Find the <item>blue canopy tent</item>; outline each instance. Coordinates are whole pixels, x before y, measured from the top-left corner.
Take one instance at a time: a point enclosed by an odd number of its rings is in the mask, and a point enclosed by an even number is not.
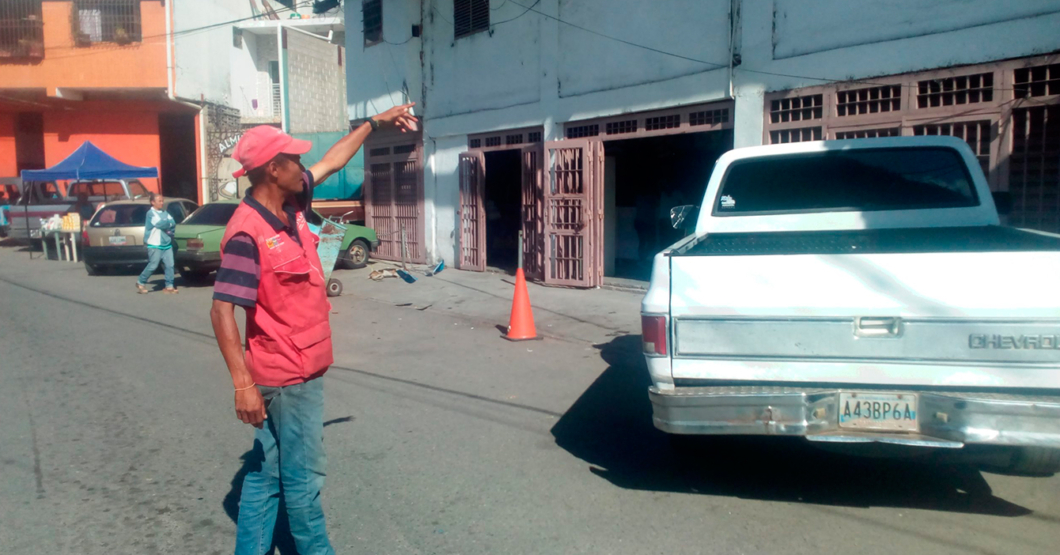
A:
[[[158,168],[132,166],[119,161],[97,147],[89,141],[85,141],[81,146],[66,158],[51,168],[40,170],[22,170],[21,175],[23,182],[38,181],[115,179],[158,178]]]

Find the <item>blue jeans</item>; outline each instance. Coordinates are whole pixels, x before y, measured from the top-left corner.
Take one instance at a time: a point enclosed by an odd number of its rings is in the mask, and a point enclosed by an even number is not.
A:
[[[172,248],[164,249],[148,248],[148,263],[139,277],[139,283],[145,285],[150,277],[155,271],[161,261],[164,265],[164,270],[165,286],[172,289],[174,285],[174,256]]]
[[[334,555],[328,538],[320,496],[325,477],[326,458],[323,447],[323,379],[317,378],[307,382],[283,387],[259,387],[266,402],[267,418],[262,429],[255,430],[254,451],[263,459],[260,468],[252,468],[243,481],[237,525],[236,555],[262,555],[270,549],[278,511],[279,500],[282,486],[290,528],[299,555]]]

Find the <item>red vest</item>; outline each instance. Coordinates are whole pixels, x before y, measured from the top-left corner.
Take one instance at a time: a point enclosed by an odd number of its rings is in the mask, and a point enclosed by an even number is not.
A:
[[[322,375],[333,362],[333,355],[329,314],[331,306],[326,296],[324,273],[316,248],[319,240],[309,229],[302,212],[298,212],[296,226],[302,245],[290,237],[286,231],[277,232],[256,210],[241,202],[227,226],[221,245],[222,251],[232,236],[243,231],[253,237],[259,252],[260,279],[257,291],[257,307],[247,311],[245,361],[254,380],[259,385],[277,387],[300,383]]]

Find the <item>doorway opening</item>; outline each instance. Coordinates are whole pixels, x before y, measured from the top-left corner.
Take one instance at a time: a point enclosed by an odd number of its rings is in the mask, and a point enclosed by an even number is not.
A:
[[[195,131],[195,114],[161,113],[159,117],[160,173],[161,192],[167,197],[184,198],[199,203],[199,188],[197,182],[196,146]]]
[[[733,133],[731,128],[715,131],[613,141],[605,141],[604,189],[604,276],[646,281],[650,278],[652,260],[655,254],[684,237],[684,232],[673,229],[670,222],[670,208],[686,204],[700,206],[714,162],[733,146]]]
[[[486,223],[486,263],[488,267],[508,273],[514,273],[517,266],[519,245],[518,234],[521,228],[521,213],[523,174],[521,151],[512,149],[485,152],[484,196]]]

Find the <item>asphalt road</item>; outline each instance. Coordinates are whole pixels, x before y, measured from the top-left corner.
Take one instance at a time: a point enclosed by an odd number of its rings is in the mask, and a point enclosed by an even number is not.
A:
[[[637,336],[620,336],[603,345],[558,340],[513,344],[500,340],[493,323],[359,298],[357,281],[348,280],[345,295],[333,303],[337,363],[326,378],[326,444],[330,469],[323,495],[331,538],[338,553],[412,554],[725,553],[989,554],[1056,553],[1060,536],[1060,478],[1019,478],[984,472],[974,466],[926,460],[860,458],[821,452],[798,441],[726,440],[703,442],[686,455],[676,456],[663,435],[652,429]],[[231,386],[209,328],[209,288],[185,288],[179,296],[134,294],[133,276],[87,277],[80,265],[28,260],[25,252],[0,247],[0,552],[5,554],[229,553],[233,547],[238,494],[252,432],[233,417]]]

